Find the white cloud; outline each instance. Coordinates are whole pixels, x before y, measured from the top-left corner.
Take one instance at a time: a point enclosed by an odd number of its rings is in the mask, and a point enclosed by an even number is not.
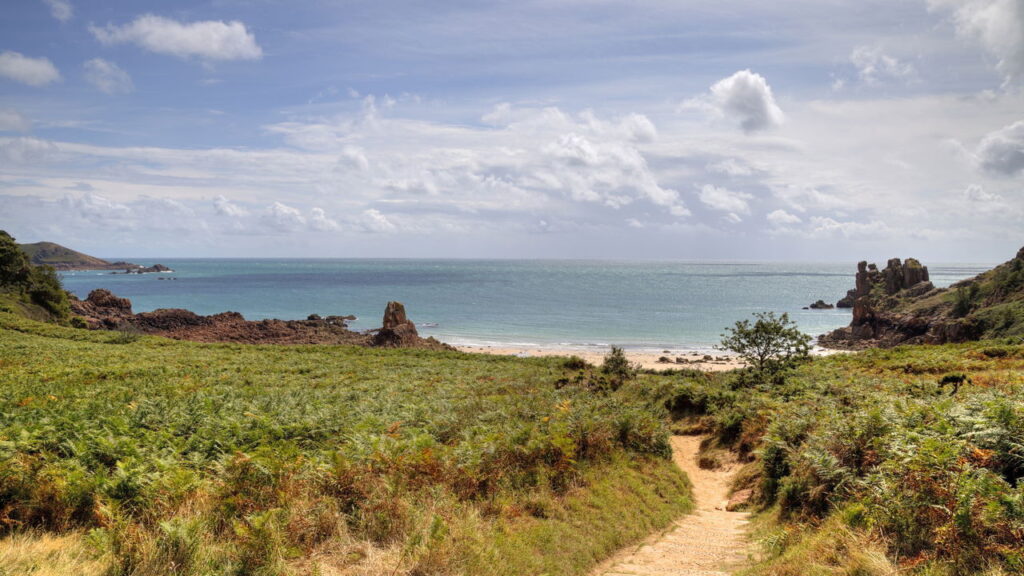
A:
[[[966,40],[980,44],[982,48],[997,59],[996,68],[1009,80],[1020,80],[1024,75],[1024,5],[1018,0],[929,0],[929,5],[932,10],[951,11],[953,21],[958,36]]]
[[[784,114],[776,103],[771,89],[764,77],[749,70],[740,70],[728,78],[720,80],[711,87],[710,104],[719,114],[737,120],[744,131],[749,133],[779,126],[784,122]]]
[[[640,114],[632,113],[623,118],[620,125],[631,141],[646,143],[657,140],[657,129],[647,116]]]
[[[0,75],[15,81],[32,86],[41,86],[61,80],[60,74],[50,60],[44,57],[34,58],[25,56],[20,53],[12,51],[5,51],[0,54]]]
[[[242,22],[206,21],[183,23],[169,18],[148,14],[139,17],[130,23],[119,26],[108,24],[102,28],[90,25],[89,29],[99,42],[108,45],[126,43],[135,44],[153,52],[185,58],[195,57],[206,61],[259,60],[262,56],[262,51],[255,38]]]
[[[723,187],[719,187],[711,185],[705,185],[700,189],[699,196],[700,201],[707,206],[715,210],[737,213],[748,214],[750,210],[747,200],[752,199],[751,195],[746,193],[733,191]]]
[[[867,84],[876,84],[888,79],[903,80],[909,79],[916,73],[913,66],[883,52],[881,46],[871,46],[863,45],[857,47],[851,52],[850,61],[855,66],[862,81]]]
[[[214,208],[217,214],[228,217],[236,218],[248,215],[248,211],[241,207],[231,202],[224,195],[219,195],[213,200]]]
[[[327,216],[325,211],[317,206],[311,209],[311,215],[309,219],[310,228],[319,231],[333,231],[341,229],[337,222]]]
[[[281,232],[291,232],[299,230],[306,226],[306,220],[299,210],[276,201],[264,211],[261,219],[264,224],[274,230]]]
[[[46,5],[50,8],[51,15],[60,22],[67,22],[73,17],[74,13],[72,5],[66,0],[43,0]]]
[[[14,110],[8,109],[0,109],[0,131],[10,131],[27,132],[31,127],[31,122]]]
[[[512,112],[511,103],[505,102],[496,105],[491,111],[481,117],[481,121],[486,124],[499,127],[508,125],[511,121],[512,117]]]
[[[986,191],[981,185],[973,184],[967,187],[963,193],[963,197],[967,200],[973,203],[989,204],[1002,201],[1002,196]]]
[[[353,168],[360,172],[367,172],[370,167],[369,161],[362,149],[354,146],[345,146],[341,152],[339,160],[339,167],[344,167]]]
[[[789,213],[781,209],[778,209],[766,215],[766,220],[774,227],[783,227],[792,224],[796,224],[802,221],[798,216]]]
[[[844,237],[860,238],[873,236],[882,237],[890,235],[892,231],[886,223],[876,220],[866,222],[848,221],[838,221],[830,217],[815,216],[810,219],[810,226],[809,235],[813,237],[825,237],[837,235]]]
[[[1005,127],[987,134],[981,141],[976,149],[975,154],[979,167],[987,173],[1005,176],[1013,176],[1024,171],[1024,121],[1019,121]]]
[[[753,175],[754,171],[752,167],[734,158],[727,158],[718,162],[708,163],[704,168],[710,172],[723,174],[734,177],[743,176],[749,176]]]
[[[102,91],[109,94],[133,92],[134,86],[129,74],[115,63],[99,58],[95,58],[87,61],[83,64],[86,80]]]
[[[12,165],[35,165],[44,163],[50,160],[59,150],[57,145],[49,141],[31,137],[22,137],[0,142],[0,158]]]
[[[396,231],[396,226],[383,214],[379,211],[375,209],[368,209],[363,212],[359,221],[360,226],[364,231],[378,233],[384,233]]]

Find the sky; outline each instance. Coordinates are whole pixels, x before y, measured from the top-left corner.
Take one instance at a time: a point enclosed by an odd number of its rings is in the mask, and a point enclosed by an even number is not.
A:
[[[913,256],[931,262],[1002,262],[1024,245],[1024,0],[695,0],[337,1],[231,0],[156,2],[149,0],[8,0],[0,20],[0,227],[24,242],[51,240],[98,256],[578,258],[775,261],[850,261]]]

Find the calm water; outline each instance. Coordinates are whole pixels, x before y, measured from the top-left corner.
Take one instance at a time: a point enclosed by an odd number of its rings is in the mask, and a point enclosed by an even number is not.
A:
[[[788,312],[805,332],[816,335],[849,323],[849,310],[809,311],[800,309],[819,298],[833,303],[853,287],[853,264],[733,263],[645,263],[575,261],[405,260],[159,259],[176,271],[172,274],[114,275],[103,272],[70,272],[63,275],[65,287],[84,299],[91,289],[103,287],[132,300],[135,312],[164,308],[187,308],[203,315],[236,310],[249,319],[302,319],[312,313],[359,316],[351,328],[361,330],[378,327],[387,300],[401,300],[422,334],[455,344],[489,344],[576,347],[617,345],[645,349],[705,349],[716,343],[725,327],[758,311]],[[991,265],[962,265],[928,266],[934,283],[942,287],[985,270]]]

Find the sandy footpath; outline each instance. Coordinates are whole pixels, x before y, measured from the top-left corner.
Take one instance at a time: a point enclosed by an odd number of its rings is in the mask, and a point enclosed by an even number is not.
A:
[[[716,470],[701,469],[696,462],[702,437],[692,436],[674,436],[672,440],[674,461],[690,477],[696,506],[693,513],[682,517],[664,534],[655,535],[639,545],[625,548],[597,567],[590,576],[726,576],[733,573],[747,561],[750,549],[747,534],[748,513],[726,511],[730,481],[740,465],[733,461]]]
[[[737,358],[720,353],[715,354],[687,351],[635,351],[625,350],[626,355],[629,360],[645,369],[696,369],[704,371],[724,371],[743,366],[743,362]],[[601,365],[607,352],[599,349],[563,349],[512,347],[470,346],[459,346],[458,349],[463,352],[502,355],[510,355],[522,357],[577,356],[595,365]],[[658,362],[661,357],[672,359],[671,363]],[[684,359],[684,363],[675,362],[677,358]],[[712,356],[711,360],[704,359],[706,354]]]

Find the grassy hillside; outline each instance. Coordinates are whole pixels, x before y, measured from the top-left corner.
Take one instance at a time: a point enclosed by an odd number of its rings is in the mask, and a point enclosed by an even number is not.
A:
[[[353,348],[207,345],[46,325],[0,312],[0,526],[8,536],[0,541],[0,574],[494,574],[580,574],[615,549],[664,526],[690,507],[685,480],[668,458],[667,411],[647,400],[645,377],[614,392],[558,380],[576,375],[556,359],[530,360],[420,351]]]
[[[752,576],[861,575],[914,574],[918,575],[1019,574],[1024,571],[1024,348],[1014,339],[955,345],[902,347],[817,359],[778,381],[762,385],[748,376],[733,375],[669,384],[665,393],[677,410],[701,414],[691,426],[711,432],[717,440],[708,451],[728,447],[750,455],[736,487],[754,489],[754,509],[763,510],[757,537],[765,561],[746,573]],[[967,378],[954,394],[951,384],[940,385],[940,380],[954,380]]]
[[[58,269],[75,269],[90,268],[101,269],[111,266],[110,262],[73,250],[52,242],[39,242],[28,244],[20,244],[21,249],[25,252],[32,264],[53,266]]]

